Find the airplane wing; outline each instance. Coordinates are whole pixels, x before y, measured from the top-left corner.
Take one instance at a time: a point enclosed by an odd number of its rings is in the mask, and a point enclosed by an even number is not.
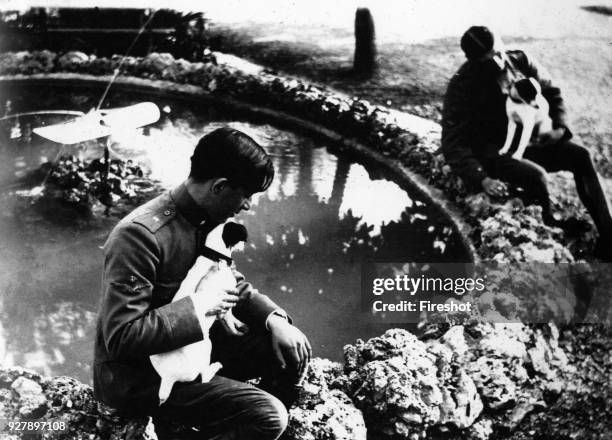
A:
[[[121,108],[105,110],[100,110],[104,124],[113,128],[129,129],[138,128],[158,121],[160,117],[160,111],[157,105],[151,102],[144,102],[141,103]]]
[[[160,116],[159,108],[153,102],[145,102],[122,108],[93,111],[68,122],[43,127],[35,128],[33,132],[49,140],[62,144],[74,144],[110,135],[114,130],[133,129],[156,122]]]
[[[83,142],[101,137],[107,136],[112,132],[111,128],[100,124],[99,117],[91,117],[95,115],[87,114],[83,116],[67,122],[33,129],[33,132],[49,140],[62,144],[73,144]]]

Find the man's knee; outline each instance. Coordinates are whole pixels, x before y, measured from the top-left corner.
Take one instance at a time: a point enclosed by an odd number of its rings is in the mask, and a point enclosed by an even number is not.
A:
[[[254,422],[255,428],[259,435],[257,438],[274,440],[280,437],[287,427],[288,423],[288,412],[283,403],[275,397],[266,392],[257,406],[257,414]]]
[[[590,171],[593,167],[593,163],[591,155],[588,149],[582,146],[572,144],[571,155],[571,162],[574,172],[584,173]]]
[[[541,151],[535,150],[540,155],[537,160],[541,161],[546,164],[546,168],[552,171],[569,171],[578,174],[586,174],[594,172],[593,160],[588,149],[571,141],[567,141],[553,146],[545,150]]]

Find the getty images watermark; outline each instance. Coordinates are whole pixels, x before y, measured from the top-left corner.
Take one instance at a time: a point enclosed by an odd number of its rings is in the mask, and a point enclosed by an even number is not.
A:
[[[456,323],[463,321],[516,322],[530,323],[612,322],[612,268],[610,264],[561,263],[557,264],[539,263],[523,263],[501,264],[493,262],[474,263],[424,263],[372,262],[363,265],[361,306],[364,313],[373,321],[397,324],[420,323],[424,321],[444,321]]]
[[[428,277],[424,275],[416,277],[405,274],[398,274],[391,278],[373,278],[372,283],[372,294],[377,297],[389,292],[394,292],[417,297],[424,293],[429,294],[439,294],[459,296],[475,291],[482,293],[485,289],[485,278],[454,278]],[[373,312],[413,312],[417,311],[458,312],[470,312],[472,308],[472,302],[450,302],[440,303],[429,300],[395,300],[388,297],[384,299],[373,300],[372,305]]]

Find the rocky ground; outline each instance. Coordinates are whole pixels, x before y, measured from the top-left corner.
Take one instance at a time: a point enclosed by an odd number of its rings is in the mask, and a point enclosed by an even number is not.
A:
[[[610,330],[599,326],[579,327],[559,330],[552,325],[528,326],[513,324],[492,326],[480,325],[431,327],[418,338],[406,330],[389,330],[382,336],[345,346],[345,362],[341,364],[318,358],[312,361],[297,403],[291,408],[289,428],[283,438],[287,440],[334,440],[433,439],[480,440],[495,439],[608,439],[612,433],[609,383],[612,355],[608,347]],[[66,428],[61,431],[46,431],[42,439],[156,439],[154,428],[147,418],[125,420],[94,401],[90,387],[66,377],[47,378],[25,369],[0,369],[0,417],[7,420],[31,420],[63,422]],[[163,438],[192,438],[194,432],[183,427],[173,426]],[[12,439],[28,438],[25,434],[12,432]]]
[[[66,377],[45,377],[31,371],[18,368],[1,368],[0,373],[0,418],[4,419],[0,433],[5,438],[13,439],[28,438],[67,439],[144,439],[148,421],[147,417],[140,419],[123,419],[112,414],[94,400],[92,389],[74,379]],[[8,422],[30,420],[56,422],[57,430],[46,429],[36,434],[9,430]]]
[[[511,440],[536,439],[561,439],[565,440],[584,439],[606,439],[612,437],[612,408],[610,404],[612,400],[612,353],[610,346],[612,331],[610,326],[574,326],[563,331],[560,340],[560,346],[568,355],[568,361],[577,368],[570,378],[571,388],[565,391],[561,397],[542,410],[529,415],[521,426],[521,430],[509,436]]]

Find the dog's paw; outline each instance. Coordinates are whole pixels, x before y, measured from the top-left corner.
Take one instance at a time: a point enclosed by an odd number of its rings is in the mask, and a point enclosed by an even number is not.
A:
[[[222,364],[219,362],[215,362],[211,364],[201,373],[201,381],[202,383],[206,383],[210,381],[217,373],[222,368]]]

